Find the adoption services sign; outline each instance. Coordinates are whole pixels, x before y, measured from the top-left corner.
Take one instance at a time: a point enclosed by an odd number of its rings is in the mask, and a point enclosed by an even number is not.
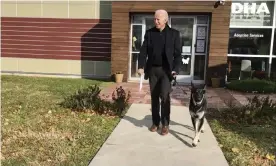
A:
[[[273,1],[261,2],[263,1],[259,1],[255,2],[233,2],[231,8],[231,25],[245,25],[262,26],[266,25],[268,26],[272,25],[273,7],[274,5]],[[271,5],[272,7],[268,6]]]
[[[256,33],[258,34],[250,33],[234,33],[234,37],[239,38],[263,38],[264,36],[264,34],[262,34]]]

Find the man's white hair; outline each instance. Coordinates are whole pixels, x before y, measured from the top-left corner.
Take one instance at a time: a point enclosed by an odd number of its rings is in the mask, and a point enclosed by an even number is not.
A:
[[[155,13],[156,14],[160,14],[164,15],[164,16],[167,22],[168,20],[168,15],[167,11],[163,9],[158,9],[160,10],[156,10]]]

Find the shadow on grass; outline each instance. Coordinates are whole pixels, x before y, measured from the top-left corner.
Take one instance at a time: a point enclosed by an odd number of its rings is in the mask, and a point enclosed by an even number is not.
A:
[[[107,82],[110,83],[108,82],[112,83],[115,82],[110,78],[95,78],[83,76],[82,78],[87,80],[98,81],[103,82]]]
[[[231,114],[231,110],[227,109],[221,111],[213,109],[210,109],[206,117],[212,129],[212,130],[218,141],[222,145],[222,149],[226,158],[231,165],[241,165],[245,164],[252,165],[275,165],[276,163],[271,160],[267,159],[267,154],[272,157],[276,155],[276,120],[272,121],[263,121],[260,123],[252,125],[246,124],[242,124],[227,118],[227,115]]]

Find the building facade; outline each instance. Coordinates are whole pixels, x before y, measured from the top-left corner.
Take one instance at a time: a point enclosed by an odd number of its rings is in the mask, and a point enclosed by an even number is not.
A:
[[[200,83],[205,82],[209,84],[212,77],[220,77],[222,81],[229,81],[242,78],[249,74],[255,77],[276,77],[276,45],[274,38],[275,32],[275,1],[226,1],[225,5],[214,6],[216,1],[102,1],[98,0],[86,1],[69,0],[59,1],[41,1],[34,2],[10,1],[2,1],[1,38],[1,49],[2,73],[79,77],[109,78],[115,73],[120,72],[124,73],[124,81],[138,81],[137,68],[137,60],[144,35],[146,30],[154,25],[153,19],[155,9],[166,9],[169,13],[169,26],[180,31],[182,47],[182,64],[178,78],[180,82],[187,83],[191,81]]]
[[[111,2],[106,1],[102,2],[93,0],[89,1],[75,0],[42,1],[44,0],[20,1],[21,0],[13,1],[1,1],[1,49],[2,73],[7,73],[33,75],[51,76],[86,77],[95,77],[104,78],[110,76],[111,44]]]

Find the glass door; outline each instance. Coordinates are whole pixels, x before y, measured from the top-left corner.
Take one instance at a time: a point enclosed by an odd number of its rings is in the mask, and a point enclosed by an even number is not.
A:
[[[179,31],[180,33],[181,50],[181,54],[182,58],[181,59],[181,63],[179,71],[179,75],[177,77],[178,82],[189,82],[193,79],[194,61],[194,50],[195,40],[194,42],[195,36],[195,17],[191,16],[186,16],[188,17],[182,16],[172,16],[170,20],[170,23],[171,27]]]
[[[198,83],[204,82],[206,75],[206,71],[208,52],[207,46],[208,46],[209,19],[209,17],[205,15],[186,16],[184,15],[173,15],[175,16],[170,16],[168,24],[171,27],[178,30],[180,32],[181,48],[181,57],[182,55],[180,70],[179,74],[177,77],[178,82],[189,83],[193,80],[193,82]],[[138,58],[141,46],[143,42],[146,30],[147,30],[155,26],[154,23],[154,15],[146,15],[141,14],[132,16],[130,39],[130,50],[129,73],[129,80],[134,80],[138,81],[139,77],[137,73],[138,67]]]

